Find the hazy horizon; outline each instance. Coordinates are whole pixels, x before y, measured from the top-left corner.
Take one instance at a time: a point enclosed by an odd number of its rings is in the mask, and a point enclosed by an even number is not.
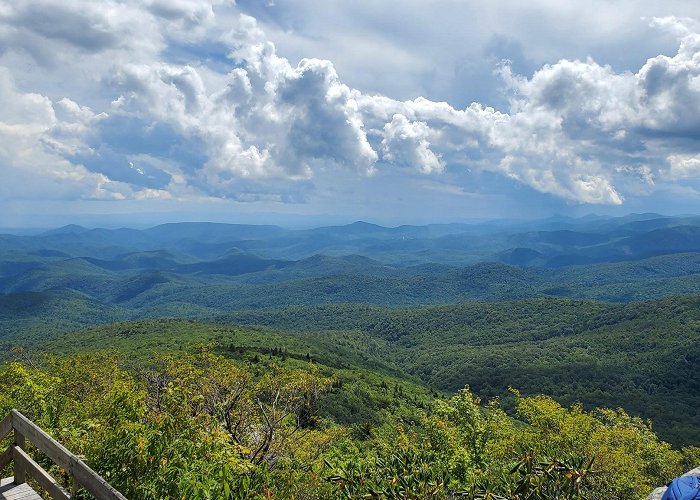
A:
[[[43,0],[39,2],[3,2],[0,11],[0,227],[57,227],[68,223],[124,225],[190,220],[261,223],[277,219],[289,224],[313,224],[365,220],[386,224],[437,222],[595,213],[618,216],[629,212],[700,213],[700,4],[681,0],[670,2],[536,2],[527,4],[423,1],[335,3],[321,6],[311,0],[170,2],[129,0],[111,4],[81,0]]]
[[[529,217],[491,218],[451,220],[447,219],[428,222],[404,222],[400,223],[382,222],[377,220],[357,219],[327,216],[291,217],[278,214],[256,214],[251,218],[236,219],[222,217],[208,220],[195,218],[173,219],[165,219],[148,222],[148,217],[139,222],[126,220],[122,222],[99,221],[93,216],[82,222],[76,221],[69,221],[55,225],[0,226],[0,234],[39,234],[44,231],[50,231],[72,226],[77,226],[87,229],[107,229],[111,230],[125,228],[143,230],[161,225],[190,223],[215,224],[275,226],[291,230],[299,230],[338,226],[346,226],[358,223],[364,223],[389,228],[394,228],[402,226],[418,226],[460,224],[469,225],[497,224],[508,225],[520,223],[533,223],[551,220],[564,220],[581,221],[587,219],[601,219],[624,218],[639,216],[662,217],[666,218],[683,217],[700,217],[700,214],[684,213],[632,212],[620,215],[601,214],[592,212],[581,215],[571,215],[555,213],[545,217]]]

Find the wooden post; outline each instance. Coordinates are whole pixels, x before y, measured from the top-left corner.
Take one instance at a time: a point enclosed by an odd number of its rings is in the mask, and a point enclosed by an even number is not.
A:
[[[26,469],[25,464],[19,461],[14,460],[14,481],[16,485],[22,484],[26,482]],[[25,439],[24,435],[20,433],[16,428],[14,431],[14,445],[20,448],[25,449]]]

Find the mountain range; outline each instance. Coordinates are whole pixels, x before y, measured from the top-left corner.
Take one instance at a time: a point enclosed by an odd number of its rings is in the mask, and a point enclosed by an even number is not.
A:
[[[386,227],[365,223],[307,229],[227,224],[197,223],[166,224],[143,230],[88,228],[72,225],[36,234],[0,234],[0,344],[6,354],[17,345],[52,352],[74,350],[108,348],[121,338],[120,331],[144,331],[146,346],[183,345],[190,332],[211,332],[193,336],[225,349],[235,341],[216,332],[235,324],[257,329],[245,345],[264,355],[283,340],[291,352],[337,363],[350,358],[363,369],[376,370],[450,393],[468,384],[481,397],[503,397],[507,408],[509,385],[530,393],[546,393],[570,404],[579,401],[588,406],[622,406],[634,414],[653,419],[661,436],[678,444],[699,443],[695,366],[700,359],[697,310],[700,293],[700,217],[641,214],[615,218],[591,216],[577,219],[558,217],[537,221]],[[180,318],[184,323],[169,323],[162,318]]]

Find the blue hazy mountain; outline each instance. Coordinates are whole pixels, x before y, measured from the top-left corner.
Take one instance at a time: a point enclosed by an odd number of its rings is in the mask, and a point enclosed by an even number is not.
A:
[[[658,407],[672,395],[696,394],[697,376],[685,373],[682,380],[665,370],[679,355],[697,357],[697,304],[700,299],[700,218],[640,214],[623,217],[554,217],[539,221],[497,221],[488,223],[385,227],[360,221],[347,225],[305,229],[233,224],[194,223],[166,224],[143,230],[90,228],[72,225],[41,233],[0,235],[0,348],[7,352],[18,343],[35,346],[89,326],[123,321],[171,318],[249,324],[332,337],[340,331],[356,331],[387,346],[382,362],[403,367],[411,376],[450,392],[468,383],[482,396],[498,396],[510,384],[532,391],[544,391],[565,401],[596,405],[623,404],[637,414],[656,418],[674,439],[687,434],[695,414],[684,409],[678,424]]]
[[[524,223],[498,221],[491,223],[385,227],[360,221],[347,225],[295,230],[274,226],[202,223],[165,224],[144,230],[87,228],[73,225],[33,235],[0,235],[0,293],[55,292],[66,289],[103,304],[133,309],[132,315],[186,314],[293,305],[336,303],[367,303],[395,306],[510,300],[546,295],[625,302],[700,292],[700,217],[667,217],[651,213],[616,218],[591,216],[578,219],[558,217]]]

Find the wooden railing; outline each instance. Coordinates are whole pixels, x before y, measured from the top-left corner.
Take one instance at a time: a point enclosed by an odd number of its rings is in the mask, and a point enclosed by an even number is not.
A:
[[[17,410],[12,410],[0,423],[0,439],[4,439],[14,430],[14,443],[0,455],[0,470],[13,461],[14,467],[14,483],[19,484],[26,482],[27,475],[31,477],[55,500],[71,499],[71,495],[50,475],[26,453],[26,441],[30,442],[67,473],[72,481],[74,488],[81,487],[86,490],[98,500],[127,500],[124,496],[111,486],[79,458],[70,452]]]

